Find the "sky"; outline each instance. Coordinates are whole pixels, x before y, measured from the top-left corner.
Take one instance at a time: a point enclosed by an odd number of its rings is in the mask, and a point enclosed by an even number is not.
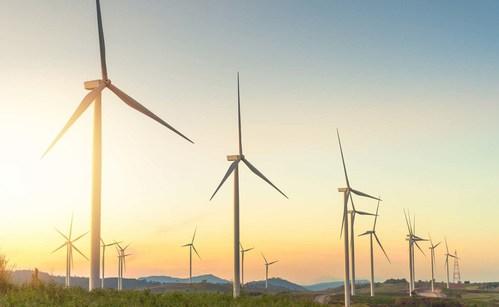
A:
[[[388,263],[376,247],[376,279],[409,278],[404,208],[416,215],[416,232],[442,242],[446,236],[450,250],[459,252],[462,280],[491,281],[499,277],[498,215],[499,147],[499,26],[497,1],[306,1],[161,1],[101,0],[109,76],[112,82],[193,140],[194,146],[160,125],[126,106],[108,91],[103,93],[103,164],[102,235],[105,241],[119,240],[131,244],[126,276],[165,275],[188,276],[188,249],[179,247],[188,242],[197,226],[196,245],[202,259],[194,259],[193,274],[211,273],[230,280],[232,275],[232,179],[227,182],[210,203],[209,199],[229,165],[225,156],[237,153],[236,73],[240,71],[243,139],[246,158],[289,196],[289,201],[243,167],[240,172],[241,212],[241,239],[244,246],[256,248],[246,256],[245,281],[265,278],[262,254],[281,261],[272,267],[269,274],[304,284],[341,279],[343,275],[343,250],[340,238],[342,196],[336,189],[345,185],[335,130],[340,131],[352,187],[382,197],[377,232],[392,261]],[[72,1],[0,0],[0,83],[1,89],[0,138],[3,145],[0,154],[0,250],[18,270],[36,268],[54,274],[65,274],[65,252],[50,253],[63,242],[54,228],[67,231],[71,214],[75,216],[74,233],[86,233],[90,224],[92,113],[89,109],[44,159],[40,157],[86,93],[82,82],[100,78],[95,1]],[[363,237],[356,239],[357,278],[369,277],[368,239]],[[416,254],[416,279],[430,279],[429,244],[422,244],[427,256]],[[444,247],[437,248],[436,279],[444,280]],[[89,263],[76,255],[74,274],[88,276]],[[107,253],[106,275],[116,275],[117,260],[114,253]],[[356,221],[356,234],[371,228],[373,219],[360,217]],[[375,211],[376,201],[357,199],[359,210]],[[76,244],[84,253],[89,254],[89,235]]]

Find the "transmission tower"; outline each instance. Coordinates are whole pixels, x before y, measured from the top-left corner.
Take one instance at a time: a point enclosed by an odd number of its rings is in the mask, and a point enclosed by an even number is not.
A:
[[[457,251],[455,251],[454,265],[453,278],[453,283],[461,283],[461,279],[459,263],[459,259],[457,253]]]

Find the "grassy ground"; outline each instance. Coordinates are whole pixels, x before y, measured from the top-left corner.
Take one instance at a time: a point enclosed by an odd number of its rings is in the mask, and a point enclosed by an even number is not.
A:
[[[310,306],[322,306],[312,302],[309,298],[287,294],[285,295],[264,295],[244,296],[234,301],[229,294],[217,293],[193,293],[179,292],[156,294],[147,290],[143,291],[126,291],[118,292],[114,290],[100,290],[89,292],[80,288],[64,289],[58,286],[48,285],[38,287],[11,287],[0,292],[0,306],[4,307],[17,306],[79,306],[125,306],[129,307],[156,306],[174,307],[191,306],[215,306],[219,307],[246,306],[273,306],[277,307]]]
[[[230,307],[235,306],[273,306],[277,307],[324,306],[314,303],[319,293],[301,293],[263,294],[256,293],[244,295],[237,300],[233,300],[229,292],[188,292],[184,291],[157,293],[147,290],[134,290],[118,292],[110,289],[89,292],[81,288],[64,289],[60,286],[46,284],[37,287],[27,286],[12,286],[0,287],[0,307],[21,306],[107,306],[125,306],[129,307],[142,306],[173,306],[177,307],[204,306]],[[409,297],[397,290],[398,286],[388,285],[380,285],[376,297],[370,297],[365,289],[359,289],[359,295],[352,298],[352,306],[359,307],[419,306],[424,307],[428,306],[437,307],[453,306],[478,307],[499,306],[499,291],[487,291],[476,289],[458,289],[444,290],[449,298],[435,298]],[[337,307],[343,306],[343,296],[341,291],[335,295],[327,295],[327,305]]]

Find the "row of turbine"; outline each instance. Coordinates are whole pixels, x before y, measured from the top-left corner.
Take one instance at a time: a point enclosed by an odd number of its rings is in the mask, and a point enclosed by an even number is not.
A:
[[[346,186],[338,189],[344,196],[344,201],[343,216],[340,237],[345,233],[344,238],[344,263],[345,267],[344,286],[344,300],[345,306],[351,306],[351,296],[355,294],[355,239],[354,224],[356,214],[368,216],[374,216],[374,221],[373,228],[358,236],[365,236],[369,235],[370,239],[370,295],[374,297],[374,268],[373,239],[375,239],[388,261],[390,260],[379,239],[376,233],[376,226],[381,199],[355,189],[351,187],[346,165],[341,141],[338,129],[337,131],[338,144],[340,151],[346,184]],[[409,295],[412,296],[415,290],[414,244],[423,254],[425,254],[417,242],[428,240],[415,235],[415,217],[411,223],[410,215],[404,211],[404,214],[409,233],[405,238],[409,243]],[[375,214],[357,210],[354,203],[353,194],[370,199],[377,200],[377,208]],[[431,291],[435,291],[434,287],[435,249],[440,243],[434,244],[430,237],[431,265]],[[447,242],[445,238],[446,248],[445,261],[447,276],[447,288],[449,288],[449,257],[458,260],[457,253],[453,254],[449,253]],[[348,207],[349,201],[351,204],[351,211]],[[348,214],[350,217],[350,226],[348,219]]]
[[[88,260],[88,257],[75,246],[75,242],[83,237],[88,233],[84,233],[76,238],[72,238],[73,215],[71,218],[68,234],[66,235],[56,228],[56,231],[64,238],[65,242],[54,250],[51,252],[54,253],[66,246],[66,264],[65,283],[65,287],[71,287],[71,271],[74,266],[73,257],[73,249],[77,251],[82,257]],[[125,253],[127,248],[129,247],[129,244],[123,247],[119,244],[123,242],[114,241],[111,243],[105,243],[101,237],[102,257],[102,269],[101,288],[104,288],[105,276],[105,253],[107,247],[115,246],[117,253],[118,262],[117,289],[122,291],[123,281],[123,276],[126,269],[126,257],[133,255]]]
[[[74,266],[73,257],[73,249],[77,251],[82,257],[88,260],[87,256],[76,247],[74,243],[86,235],[86,232],[75,238],[72,238],[73,218],[72,214],[68,234],[66,235],[56,228],[56,231],[64,238],[65,242],[54,250],[53,249],[52,254],[66,246],[66,264],[65,287],[71,287],[71,271]],[[101,288],[105,288],[105,253],[107,247],[115,246],[118,256],[118,265],[117,290],[121,291],[123,288],[123,277],[126,270],[126,257],[133,255],[129,253],[125,253],[130,244],[123,247],[120,245],[121,241],[114,241],[111,243],[105,243],[101,237],[102,257],[102,267]],[[194,231],[192,239],[189,243],[183,245],[180,247],[189,247],[189,281],[192,285],[192,252],[194,251],[200,260],[201,258],[194,244],[197,228]],[[244,286],[244,258],[246,253],[254,249],[253,247],[245,249],[242,244],[240,244],[241,262],[241,286]],[[265,268],[265,288],[268,289],[268,280],[269,266],[279,261],[277,260],[269,262],[268,261],[262,252]]]

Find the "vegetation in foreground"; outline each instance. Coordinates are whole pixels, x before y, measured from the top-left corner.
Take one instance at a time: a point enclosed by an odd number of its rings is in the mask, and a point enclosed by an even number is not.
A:
[[[134,290],[118,292],[112,289],[98,290],[89,292],[81,288],[75,288],[65,289],[60,286],[54,285],[41,285],[37,287],[29,286],[22,286],[18,287],[12,286],[5,288],[0,291],[0,306],[74,306],[125,306],[129,307],[138,306],[173,306],[177,307],[184,306],[272,306],[280,307],[297,306],[321,306],[306,298],[290,295],[265,295],[243,296],[234,301],[229,294],[223,293],[193,293],[186,292],[152,293],[148,290]]]

